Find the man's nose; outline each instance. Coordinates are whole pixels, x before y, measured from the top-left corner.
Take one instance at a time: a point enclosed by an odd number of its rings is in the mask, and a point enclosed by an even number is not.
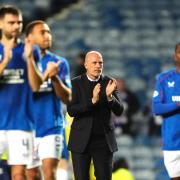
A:
[[[99,63],[97,63],[97,67],[101,67],[101,64]]]
[[[15,29],[19,29],[20,28],[20,24],[19,23],[15,23],[14,25]]]

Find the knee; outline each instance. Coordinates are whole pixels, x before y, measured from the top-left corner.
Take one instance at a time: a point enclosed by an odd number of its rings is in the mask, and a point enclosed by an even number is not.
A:
[[[12,166],[11,170],[11,174],[12,180],[24,180],[25,178],[25,166],[17,165],[13,165],[15,166]]]
[[[45,169],[43,170],[44,178],[46,180],[50,180],[50,179],[54,180],[55,178],[56,170],[54,169]]]
[[[25,179],[25,175],[24,174],[16,173],[14,174],[12,174],[12,180],[24,180]]]
[[[43,161],[43,169],[44,179],[47,180],[55,180],[55,176],[57,168],[58,162],[58,160],[50,159],[46,159],[44,160]]]
[[[41,174],[39,169],[35,169],[31,170],[27,170],[26,173],[26,180],[40,180],[41,178]]]

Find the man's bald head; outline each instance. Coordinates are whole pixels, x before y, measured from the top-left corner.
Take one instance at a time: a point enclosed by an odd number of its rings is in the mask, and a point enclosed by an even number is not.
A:
[[[103,59],[101,53],[97,51],[89,51],[86,55],[85,60],[85,64],[84,64],[87,71],[87,74],[90,78],[95,79],[99,77],[102,73],[103,65]]]
[[[102,56],[102,54],[100,52],[96,51],[90,51],[86,54],[85,58],[85,62],[89,60],[90,59],[94,58],[98,58],[103,59]]]

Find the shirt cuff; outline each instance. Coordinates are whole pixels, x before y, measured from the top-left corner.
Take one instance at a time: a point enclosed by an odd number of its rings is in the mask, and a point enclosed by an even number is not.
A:
[[[111,102],[113,99],[112,93],[111,95],[107,97],[108,102]]]

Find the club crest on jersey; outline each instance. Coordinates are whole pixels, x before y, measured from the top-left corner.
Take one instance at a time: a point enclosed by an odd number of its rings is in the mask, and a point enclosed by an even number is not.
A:
[[[153,96],[153,97],[157,97],[159,95],[158,91],[154,91]]]
[[[168,86],[169,88],[174,87],[175,83],[173,80],[172,82],[168,82]]]

